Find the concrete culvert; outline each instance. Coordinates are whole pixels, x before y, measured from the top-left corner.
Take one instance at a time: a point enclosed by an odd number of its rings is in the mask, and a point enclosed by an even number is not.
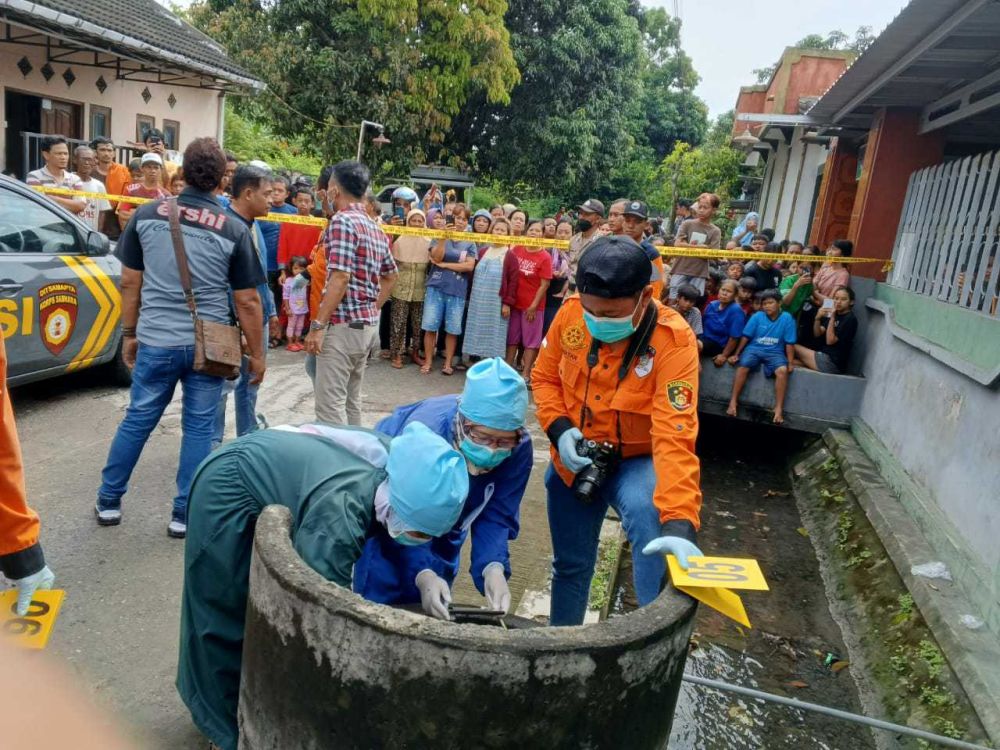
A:
[[[637,750],[666,747],[693,625],[695,602],[670,589],[649,606],[602,624],[578,627],[513,630],[442,622],[415,613],[371,603],[323,579],[297,556],[290,541],[290,513],[282,506],[268,506],[258,520],[251,567],[239,707],[240,748],[245,750],[419,748],[628,748]]]

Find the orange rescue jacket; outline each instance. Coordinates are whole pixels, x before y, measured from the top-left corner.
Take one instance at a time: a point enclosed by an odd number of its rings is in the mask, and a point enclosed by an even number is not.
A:
[[[570,426],[578,427],[586,438],[619,446],[623,458],[652,454],[657,480],[652,500],[659,511],[661,523],[676,520],[689,520],[697,531],[700,525],[700,463],[694,449],[698,430],[698,351],[695,336],[679,313],[653,300],[657,313],[657,322],[645,352],[638,353],[623,380],[619,381],[619,371],[630,340],[600,346],[596,365],[589,369],[587,360],[592,343],[578,295],[567,298],[554,319],[540,351],[531,378],[540,426],[554,439]],[[575,476],[563,466],[553,441],[551,453],[556,471],[568,487]]]
[[[39,518],[27,505],[22,458],[11,401],[6,385],[7,363],[4,343],[0,336],[0,397],[2,413],[2,425],[0,429],[0,569],[7,578],[14,580],[34,574],[44,567],[44,557],[39,543]]]

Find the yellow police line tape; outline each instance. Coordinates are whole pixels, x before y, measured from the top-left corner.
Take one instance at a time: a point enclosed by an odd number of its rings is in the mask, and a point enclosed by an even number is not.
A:
[[[478,233],[381,224],[381,228],[388,234],[474,242],[479,244],[514,245],[529,247],[554,248],[564,250],[569,249],[569,241],[521,236],[484,235]],[[663,258],[684,257],[735,260],[769,260],[777,262],[797,261],[814,263],[823,260],[824,256],[795,254],[763,253],[745,249],[726,250],[659,246],[658,251]],[[115,195],[44,186],[30,186],[42,193],[60,195],[102,199],[139,205],[152,202],[156,199]],[[266,217],[260,217],[258,221],[325,227],[328,222],[325,218],[287,214],[268,213]],[[892,269],[893,261],[880,258],[840,257],[837,262],[847,264],[870,263],[883,263],[882,271],[886,272]],[[483,241],[488,237],[488,243]]]

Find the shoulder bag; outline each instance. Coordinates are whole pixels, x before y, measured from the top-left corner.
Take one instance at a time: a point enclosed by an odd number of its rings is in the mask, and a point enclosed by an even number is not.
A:
[[[219,323],[198,318],[191,276],[186,256],[177,200],[172,198],[169,202],[169,216],[170,232],[185,298],[194,324],[195,344],[193,369],[203,374],[231,379],[239,376],[242,359],[241,334],[238,326]]]

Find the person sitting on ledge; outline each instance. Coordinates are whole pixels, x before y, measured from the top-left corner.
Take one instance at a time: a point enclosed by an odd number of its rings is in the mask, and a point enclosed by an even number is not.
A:
[[[799,344],[794,345],[796,362],[811,370],[832,374],[842,374],[846,371],[852,347],[858,328],[858,322],[853,310],[855,302],[855,293],[850,287],[842,286],[835,290],[832,299],[832,306],[828,304],[818,309],[813,325],[814,340],[819,345],[815,349]]]

